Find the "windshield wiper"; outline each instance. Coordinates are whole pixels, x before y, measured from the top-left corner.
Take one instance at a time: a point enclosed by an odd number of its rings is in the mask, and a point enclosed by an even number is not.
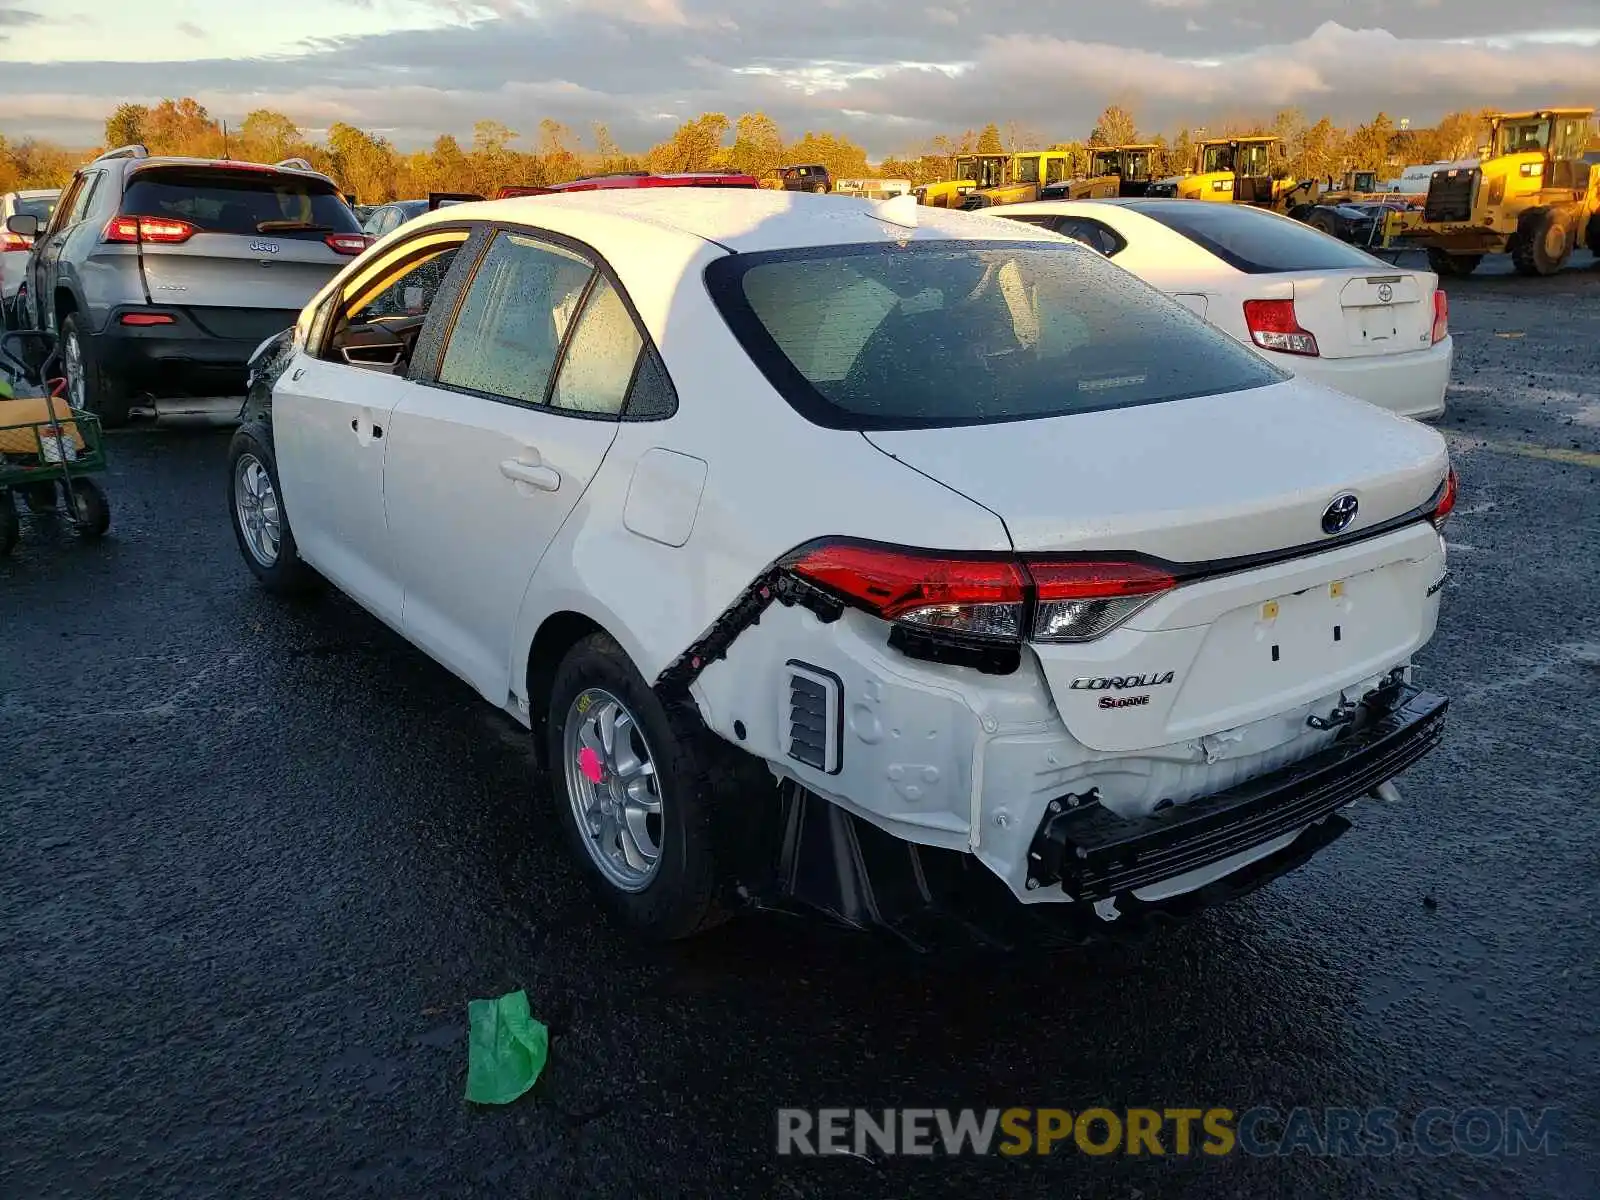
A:
[[[291,220],[268,220],[257,223],[256,230],[261,233],[283,231],[332,232],[334,227],[321,224]]]

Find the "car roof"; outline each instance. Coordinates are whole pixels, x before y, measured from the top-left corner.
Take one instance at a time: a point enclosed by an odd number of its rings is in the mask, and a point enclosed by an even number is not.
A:
[[[620,235],[640,238],[686,236],[715,244],[735,253],[876,242],[886,239],[926,241],[951,239],[1024,241],[1057,240],[1053,234],[1026,225],[962,211],[917,206],[915,228],[899,226],[876,216],[880,203],[864,199],[762,189],[665,188],[573,192],[460,205],[422,217],[424,223],[467,220],[497,221],[549,228],[587,241],[591,235],[613,244]]]

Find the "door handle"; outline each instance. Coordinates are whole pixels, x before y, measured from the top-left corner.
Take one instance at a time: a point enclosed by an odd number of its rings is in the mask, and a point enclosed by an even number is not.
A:
[[[530,462],[522,459],[508,459],[501,462],[500,469],[502,475],[517,482],[526,484],[543,491],[556,491],[561,485],[561,476],[556,470],[537,461]]]
[[[302,378],[305,372],[305,368],[296,368],[291,375],[291,381],[297,381]]]

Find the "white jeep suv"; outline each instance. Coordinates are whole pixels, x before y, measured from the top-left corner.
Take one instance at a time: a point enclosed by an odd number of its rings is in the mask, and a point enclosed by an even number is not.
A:
[[[1291,866],[1347,827],[1337,810],[1381,789],[1441,736],[1446,701],[1411,684],[1411,657],[1433,634],[1446,562],[1439,526],[1456,495],[1445,443],[1435,430],[1291,377],[1094,252],[1046,230],[979,215],[809,194],[687,190],[558,195],[449,208],[401,227],[344,270],[254,362],[252,396],[230,454],[230,509],[246,563],[275,591],[329,581],[531,729],[562,819],[602,895],[640,931],[667,938],[700,930],[737,899],[794,894],[853,920],[896,922],[895,896],[927,903],[944,880],[976,881],[1099,927],[1124,916],[1233,893]]]

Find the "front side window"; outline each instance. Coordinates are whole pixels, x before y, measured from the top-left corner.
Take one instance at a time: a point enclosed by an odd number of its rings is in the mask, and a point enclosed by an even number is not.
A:
[[[1507,121],[1500,126],[1496,149],[1497,154],[1512,154],[1526,152],[1541,152],[1547,148],[1550,140],[1551,124],[1550,120],[1535,120]]]
[[[71,220],[70,214],[76,206],[78,199],[83,195],[90,180],[90,174],[79,174],[72,182],[63,195],[45,232],[52,233],[67,226]]]
[[[595,271],[593,264],[578,254],[522,235],[503,232],[497,234],[477,269],[448,342],[438,376],[442,385],[525,404],[544,404],[561,344]]]
[[[1018,159],[1017,178],[1018,183],[1034,184],[1040,182],[1040,160],[1036,155]]]
[[[1045,183],[1049,185],[1064,182],[1068,177],[1068,161],[1062,157],[1053,157],[1047,161]]]
[[[67,218],[68,224],[77,224],[86,218],[102,176],[103,172],[92,172],[84,176],[83,186],[76,190],[72,206]]]
[[[404,371],[454,261],[469,236],[467,230],[448,230],[421,236],[358,273],[342,290],[331,335],[321,357],[352,365],[398,373]],[[308,334],[308,343],[314,347],[320,339]]]
[[[1252,143],[1240,146],[1235,169],[1238,174],[1253,177],[1269,175],[1269,146],[1261,143]]]
[[[939,427],[1053,417],[1269,386],[1288,377],[1184,308],[1097,255],[1057,243],[929,241],[896,246],[834,246],[726,256],[706,271],[711,294],[740,342],[780,394],[806,418],[826,427],[864,430]]]

